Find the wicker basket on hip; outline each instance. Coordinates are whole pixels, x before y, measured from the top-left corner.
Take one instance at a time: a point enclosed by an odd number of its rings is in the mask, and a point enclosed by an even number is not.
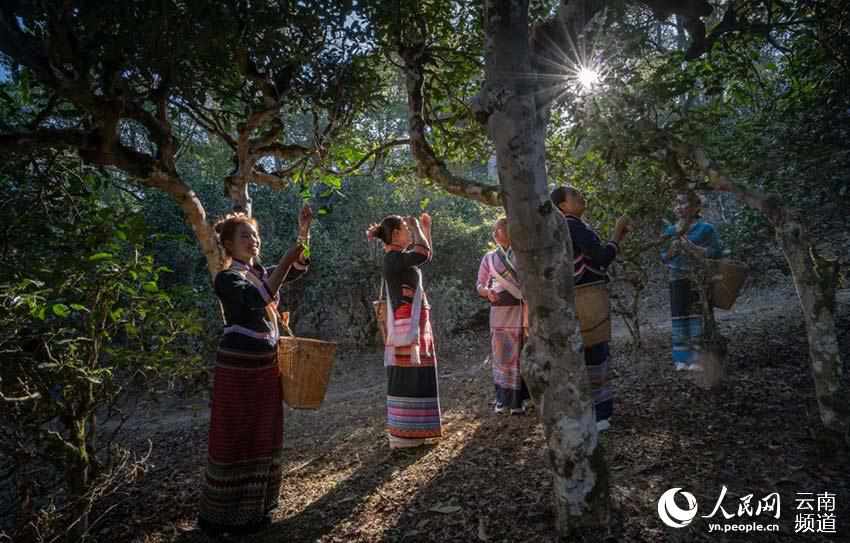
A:
[[[749,267],[744,263],[728,259],[722,259],[710,262],[711,292],[711,301],[713,306],[721,309],[728,310],[732,308],[747,277],[749,272]]]
[[[290,408],[299,409],[318,409],[324,399],[332,368],[337,345],[336,343],[307,338],[281,336],[278,341],[277,350],[283,399]]]
[[[575,287],[575,298],[576,310],[580,326],[583,343],[585,348],[604,342],[610,341],[611,335],[610,303],[607,286],[603,283],[589,284]]]

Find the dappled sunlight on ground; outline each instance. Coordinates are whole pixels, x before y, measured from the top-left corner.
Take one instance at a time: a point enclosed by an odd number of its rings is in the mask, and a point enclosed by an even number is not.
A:
[[[492,385],[485,336],[476,350],[468,345],[454,353],[441,353],[440,363],[444,437],[437,444],[410,450],[390,451],[384,430],[385,415],[383,370],[379,352],[342,353],[336,367],[346,375],[333,384],[320,411],[286,411],[284,483],[272,528],[248,541],[337,542],[364,541],[410,542],[529,541],[553,542],[552,481],[545,468],[543,427],[536,417],[497,415],[492,412]],[[817,408],[801,325],[794,306],[773,301],[770,306],[721,318],[721,331],[731,339],[726,378],[712,391],[699,387],[688,373],[672,370],[667,329],[647,334],[644,348],[627,355],[625,336],[618,336],[613,343],[616,403],[611,430],[601,436],[610,472],[612,502],[619,541],[725,541],[723,534],[707,533],[707,520],[698,519],[685,531],[677,532],[661,524],[655,510],[660,494],[676,486],[692,492],[702,508],[711,508],[725,484],[730,507],[749,492],[759,497],[779,491],[789,503],[781,534],[751,534],[746,541],[809,541],[793,535],[792,498],[796,492],[834,492],[844,512],[850,504],[847,458],[828,460],[817,449]],[[186,426],[163,428],[154,437],[156,466],[134,492],[125,510],[127,525],[104,523],[111,541],[188,542],[208,541],[193,525],[204,464],[206,427],[188,414]],[[841,312],[842,348],[847,352],[850,317],[845,303]]]

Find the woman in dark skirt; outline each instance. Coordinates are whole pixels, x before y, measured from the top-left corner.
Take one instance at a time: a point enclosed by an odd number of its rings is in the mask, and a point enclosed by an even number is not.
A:
[[[269,512],[277,507],[282,474],[283,410],[276,350],[278,335],[278,290],[282,284],[296,279],[306,271],[308,262],[301,256],[309,235],[312,212],[306,205],[299,214],[299,239],[274,268],[264,268],[258,262],[260,240],[257,221],[243,214],[231,214],[215,224],[219,240],[230,264],[215,276],[214,287],[223,309],[225,323],[215,366],[208,448],[208,463],[203,487],[198,526],[209,535],[253,533],[269,524]]]
[[[620,245],[629,229],[628,220],[623,216],[616,221],[611,241],[603,242],[598,235],[582,218],[586,208],[586,202],[582,193],[573,187],[563,186],[555,189],[550,195],[551,201],[564,215],[572,242],[574,261],[574,283],[576,287],[586,287],[606,284],[608,280],[606,269],[615,260]],[[598,430],[603,431],[610,429],[610,418],[613,414],[614,396],[613,390],[609,382],[610,364],[609,341],[604,341],[591,345],[584,345],[584,355],[590,381]]]
[[[437,361],[430,318],[430,306],[425,294],[419,266],[431,260],[431,217],[423,212],[419,221],[414,217],[387,216],[380,224],[372,224],[367,231],[368,239],[380,239],[384,244],[385,253],[383,273],[388,293],[387,332],[384,360],[388,379],[387,402],[387,429],[391,449],[420,446],[428,439],[441,437],[441,418],[438,388]]]

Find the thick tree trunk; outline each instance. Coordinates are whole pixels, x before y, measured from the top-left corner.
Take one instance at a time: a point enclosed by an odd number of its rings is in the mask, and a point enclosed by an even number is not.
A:
[[[603,452],[598,443],[587,372],[576,347],[572,248],[564,222],[558,211],[549,201],[544,148],[548,107],[540,108],[535,98],[534,80],[523,76],[531,71],[527,10],[527,2],[489,0],[485,5],[485,30],[487,35],[486,66],[487,83],[483,94],[489,105],[488,129],[496,148],[498,171],[520,278],[530,311],[530,336],[522,357],[523,374],[540,411],[545,430],[549,465],[554,477],[554,493],[558,533],[564,539],[585,531],[587,527],[599,528],[608,522],[608,484]]]
[[[787,220],[776,228],[777,238],[789,265],[804,316],[820,417],[827,433],[821,437],[829,448],[838,440],[850,441],[848,434],[850,427],[850,395],[841,385],[843,369],[840,356],[834,317],[835,295],[834,291],[838,277],[838,263],[818,258],[807,238],[806,232],[802,224],[796,220]]]
[[[789,266],[797,292],[806,324],[810,356],[821,420],[826,432],[820,436],[827,446],[827,451],[835,441],[850,442],[850,393],[842,384],[843,366],[839,351],[834,316],[835,292],[838,276],[837,264],[818,256],[797,213],[780,205],[780,198],[774,195],[765,195],[750,191],[736,184],[721,172],[708,158],[702,148],[681,144],[672,146],[673,155],[691,160],[702,173],[707,176],[712,187],[716,190],[732,192],[748,205],[763,212],[774,227],[778,240]]]
[[[244,181],[238,181],[234,178],[228,178],[225,182],[227,195],[233,203],[232,207],[234,212],[241,212],[252,217],[252,201],[249,194],[248,183]]]

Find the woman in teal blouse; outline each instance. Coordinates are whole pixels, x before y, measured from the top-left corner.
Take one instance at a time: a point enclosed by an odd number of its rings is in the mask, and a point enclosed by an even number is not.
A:
[[[702,221],[700,216],[701,204],[699,197],[693,193],[677,195],[674,205],[674,210],[679,220],[665,229],[662,236],[671,240],[669,245],[661,254],[662,261],[667,265],[670,271],[670,291],[672,326],[672,357],[676,370],[686,370],[699,371],[703,369],[699,359],[703,336],[702,310],[700,306],[699,285],[695,284],[691,275],[694,268],[693,258],[719,258],[722,253],[719,237],[714,227],[709,223]]]

